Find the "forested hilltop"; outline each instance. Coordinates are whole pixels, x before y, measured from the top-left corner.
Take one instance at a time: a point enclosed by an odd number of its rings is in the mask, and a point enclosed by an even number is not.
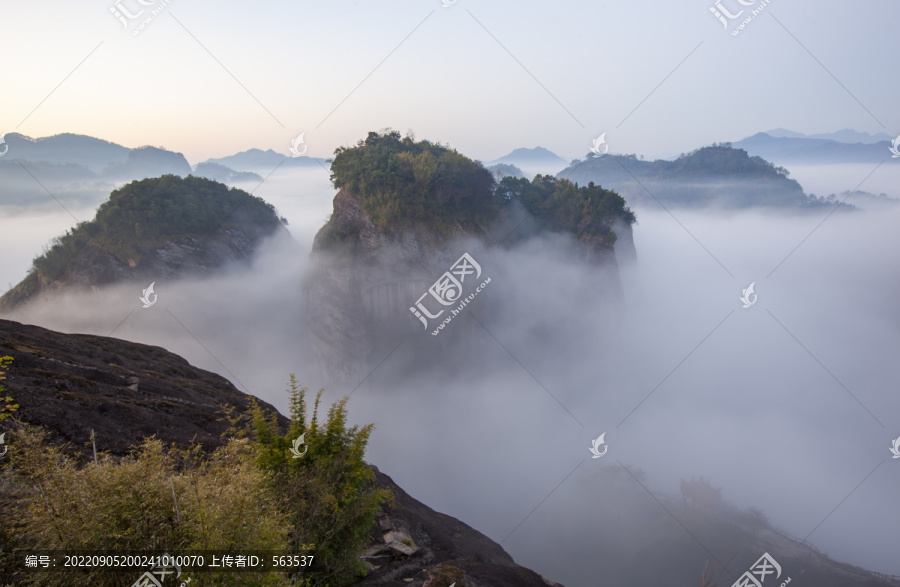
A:
[[[93,220],[80,223],[52,241],[42,254],[36,257],[26,278],[0,299],[0,310],[9,310],[50,286],[54,289],[72,283],[88,286],[102,285],[126,279],[160,278],[177,268],[179,263],[190,258],[197,267],[212,268],[231,258],[248,256],[257,240],[280,229],[283,220],[279,219],[273,206],[248,193],[205,178],[166,175],[161,177],[134,181],[112,192],[108,201],[100,206]]]
[[[418,142],[411,136],[402,137],[398,131],[371,132],[354,146],[337,148],[332,166],[332,182],[337,189],[346,189],[361,204],[362,210],[380,231],[390,233],[420,225],[440,235],[447,235],[459,229],[471,234],[484,234],[489,225],[502,218],[511,204],[518,201],[545,229],[572,233],[578,236],[587,233],[609,235],[611,226],[618,220],[634,223],[634,217],[621,196],[612,191],[592,186],[580,186],[567,180],[538,175],[532,183],[524,179],[504,178],[498,185],[492,173],[479,163],[449,148],[423,140]],[[359,238],[359,226],[329,225],[323,227],[320,243],[355,241]],[[614,235],[609,237],[611,245],[615,240]]]

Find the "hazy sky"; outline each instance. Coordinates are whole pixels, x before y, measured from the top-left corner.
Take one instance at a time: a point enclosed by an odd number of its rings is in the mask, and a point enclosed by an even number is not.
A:
[[[900,79],[895,75],[900,4],[891,0],[867,1],[865,11],[836,0],[805,2],[774,0],[735,37],[710,13],[711,0],[689,0],[681,3],[585,1],[480,3],[459,0],[445,9],[440,0],[293,2],[201,2],[156,0],[82,1],[46,0],[39,2],[10,1],[0,4],[0,34],[4,41],[0,132],[20,132],[34,138],[68,131],[96,136],[132,147],[149,144],[183,152],[192,163],[257,146],[286,153],[291,139],[304,131],[309,155],[329,156],[337,146],[354,143],[368,131],[388,127],[449,144],[475,158],[491,160],[517,147],[545,146],[567,158],[584,156],[593,138],[606,131],[611,152],[633,152],[651,156],[678,154],[715,141],[734,140],[778,126],[812,134],[849,127],[868,132],[900,133]],[[124,14],[144,13],[125,28],[109,8]],[[161,11],[138,35],[129,33],[155,9]],[[722,6],[734,14],[742,7],[735,0],[722,0]]]

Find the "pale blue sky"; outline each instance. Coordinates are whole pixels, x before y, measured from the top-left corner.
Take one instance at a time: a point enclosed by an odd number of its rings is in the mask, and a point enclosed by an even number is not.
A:
[[[0,34],[5,50],[1,81],[0,131],[42,136],[65,132],[89,134],[131,146],[150,144],[184,152],[192,163],[257,146],[286,153],[291,139],[304,130],[310,156],[329,156],[338,145],[354,143],[368,131],[388,127],[450,145],[477,159],[494,159],[517,147],[545,146],[566,158],[584,156],[593,138],[605,130],[611,151],[658,156],[686,151],[715,141],[734,140],[777,126],[814,134],[849,127],[868,132],[900,133],[897,25],[900,21],[900,2],[880,0],[857,6],[834,0],[807,2],[775,0],[735,38],[709,12],[712,0],[676,2],[530,1],[482,3],[462,0],[445,9],[439,0],[297,2],[173,1],[136,38],[129,35],[109,10],[112,0],[9,2],[0,3]],[[119,0],[121,5],[136,13],[139,0]],[[720,0],[733,13],[741,7],[735,0]]]

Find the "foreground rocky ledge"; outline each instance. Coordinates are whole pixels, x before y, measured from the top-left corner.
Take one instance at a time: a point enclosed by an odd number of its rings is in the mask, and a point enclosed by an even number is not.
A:
[[[162,348],[102,336],[61,333],[0,318],[0,354],[15,357],[4,385],[20,406],[19,420],[48,429],[54,442],[66,443],[86,458],[92,449],[87,446],[92,428],[96,433],[97,450],[123,455],[145,438],[154,435],[165,443],[184,448],[197,441],[209,450],[222,444],[221,434],[229,427],[221,411],[228,406],[244,413],[252,396],[240,392],[226,378],[190,365],[186,360]],[[372,540],[364,557],[372,566],[370,574],[358,585],[429,587],[480,587],[517,585],[525,587],[557,586],[534,572],[516,564],[500,545],[457,519],[437,512],[414,499],[373,465],[377,484],[394,492],[395,504],[384,509],[372,531]],[[263,410],[277,413],[274,407],[257,399]],[[285,428],[289,421],[279,413],[278,420]]]

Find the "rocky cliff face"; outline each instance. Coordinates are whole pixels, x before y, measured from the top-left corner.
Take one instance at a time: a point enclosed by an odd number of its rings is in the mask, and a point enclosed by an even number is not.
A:
[[[221,436],[228,427],[223,410],[231,408],[242,414],[247,411],[251,397],[239,391],[224,377],[192,366],[182,358],[161,348],[107,337],[77,334],[64,334],[38,327],[0,319],[0,356],[9,355],[15,359],[3,385],[20,406],[17,416],[21,421],[48,429],[56,442],[69,442],[83,456],[91,451],[85,444],[94,429],[98,450],[124,456],[136,444],[153,434],[163,441],[186,448],[195,440],[210,450],[223,444]],[[257,399],[266,412],[277,413],[274,407]],[[287,418],[280,417],[281,424],[287,426]]]
[[[454,518],[434,511],[410,496],[389,477],[375,468],[376,481],[379,486],[390,490],[394,496],[393,504],[385,507],[374,528],[371,544],[363,557],[374,567],[368,576],[357,585],[364,586],[380,586],[443,587],[454,583],[459,587],[474,586],[564,587],[530,570],[516,564],[510,555],[491,539]]]
[[[362,209],[360,202],[343,188],[335,197],[333,215],[317,234],[313,246],[313,268],[307,278],[307,297],[310,334],[314,340],[320,369],[330,380],[342,382],[360,381],[365,376],[369,364],[377,355],[416,330],[416,320],[410,320],[409,306],[435,281],[430,267],[440,267],[450,255],[440,253],[441,238],[426,229],[404,229],[394,236],[385,234],[377,229],[371,219]]]
[[[619,220],[611,227],[617,236],[615,247],[615,255],[617,263],[620,265],[637,262],[637,255],[634,241],[632,225]]]
[[[457,226],[452,235],[439,235],[425,227],[403,228],[391,235],[379,230],[355,196],[346,189],[341,189],[334,199],[332,216],[315,237],[312,254],[312,268],[306,279],[308,330],[313,341],[321,374],[329,383],[357,385],[402,341],[422,341],[424,322],[429,336],[441,321],[422,319],[417,302],[466,252],[472,260],[487,259],[500,247],[514,247],[540,233],[540,228],[520,206],[509,205],[499,223],[477,234]],[[428,345],[406,344],[404,368],[416,372],[417,366],[440,353],[461,352],[457,343],[465,337],[468,356],[479,355],[478,337],[468,336],[481,328],[476,321],[458,320],[438,337],[428,336]],[[618,275],[615,269],[620,248],[623,261],[635,259],[631,225],[621,222],[616,227],[619,245],[614,249],[602,238],[580,240],[571,252],[574,258],[586,264],[613,269],[614,289],[618,291]],[[465,300],[490,272],[480,275],[476,272],[469,276],[478,282],[461,284]],[[439,317],[446,318],[458,304],[428,308],[430,312],[447,311]],[[486,314],[490,314],[490,302],[479,301]],[[434,302],[429,295],[423,304]]]

